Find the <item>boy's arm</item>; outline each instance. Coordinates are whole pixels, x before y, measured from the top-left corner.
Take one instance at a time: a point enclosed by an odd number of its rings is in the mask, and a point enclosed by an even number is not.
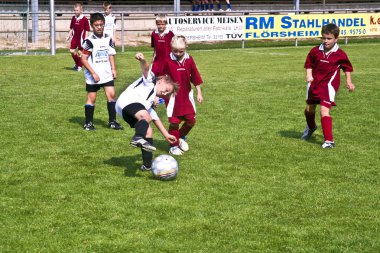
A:
[[[160,120],[161,119],[155,119],[157,120],[153,120],[153,122],[161,133],[170,144],[171,142],[171,144],[176,142],[177,140],[175,136],[169,134],[168,132]]]
[[[310,83],[314,81],[314,79],[312,75],[312,70],[311,68],[307,68],[306,71],[306,82]]]
[[[66,39],[68,42],[71,38],[72,40],[73,34],[73,29],[70,29],[68,33],[68,35]]]
[[[114,55],[110,55],[109,58],[111,67],[111,71],[114,79],[117,79],[117,73],[115,63],[115,57]]]
[[[94,79],[94,80],[96,83],[100,81],[100,77],[98,76],[94,70],[90,65],[88,62],[88,57],[90,56],[86,54],[87,52],[88,51],[84,52],[81,56],[81,59],[84,67],[88,70]]]
[[[352,92],[355,90],[355,86],[352,82],[351,77],[351,72],[345,72],[346,78],[346,85],[349,91]]]
[[[201,103],[203,102],[203,98],[201,89],[201,85],[197,85],[196,87],[195,85],[197,92],[197,100],[200,104]]]
[[[146,78],[148,77],[149,69],[149,65],[146,60],[144,55],[141,53],[137,53],[135,56],[136,59],[140,62],[140,66],[144,77]]]

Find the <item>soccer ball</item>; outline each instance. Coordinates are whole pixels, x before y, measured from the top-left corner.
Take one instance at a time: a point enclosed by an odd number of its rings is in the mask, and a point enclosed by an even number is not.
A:
[[[164,180],[171,180],[175,178],[176,178],[178,171],[178,164],[176,160],[171,156],[167,155],[160,155],[153,160],[152,165],[152,172],[153,176],[157,179]]]

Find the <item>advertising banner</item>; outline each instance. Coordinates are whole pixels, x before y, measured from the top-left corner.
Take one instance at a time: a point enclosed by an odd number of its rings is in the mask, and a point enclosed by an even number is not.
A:
[[[232,40],[242,40],[243,33],[244,27],[244,16],[185,16],[183,17],[168,17],[168,27],[172,30],[174,34],[184,35],[188,41],[209,41]]]
[[[296,39],[321,37],[321,27],[329,23],[334,23],[340,27],[340,37],[363,36],[376,36],[380,35],[380,13],[349,13],[347,14],[303,14],[297,15],[293,14],[283,15],[263,15],[241,16],[194,16],[168,17],[168,27],[176,34],[184,35],[190,41],[216,41],[239,40],[270,39]]]
[[[357,36],[369,36],[380,35],[380,13],[351,13],[349,14],[323,14],[279,15],[265,15],[245,16],[244,28],[245,26],[243,37],[245,40],[260,39],[281,39],[304,38],[321,37],[321,27],[330,23],[334,23],[340,27],[340,36],[344,37]]]

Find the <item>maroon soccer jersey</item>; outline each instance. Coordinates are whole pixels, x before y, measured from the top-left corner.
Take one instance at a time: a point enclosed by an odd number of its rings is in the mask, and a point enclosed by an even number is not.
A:
[[[347,56],[343,50],[339,49],[339,46],[337,44],[327,53],[325,53],[323,45],[317,46],[312,49],[307,56],[306,61],[304,67],[307,69],[312,69],[312,75],[314,79],[310,86],[308,90],[308,96],[307,98],[308,102],[323,101],[331,102],[332,105],[335,105],[334,101],[335,95],[339,88],[340,84],[340,68],[345,72],[352,72],[353,68]]]
[[[163,70],[163,74],[169,74],[174,81],[179,84],[179,90],[177,94],[174,99],[174,105],[170,101],[167,107],[168,115],[177,116],[183,116],[189,114],[195,113],[195,105],[194,101],[192,88],[191,83],[196,86],[202,84],[203,82],[195,63],[192,57],[186,53],[185,54],[182,62],[177,61],[174,55],[170,53],[170,57],[165,62]]]
[[[167,29],[161,34],[160,35],[157,29],[151,33],[151,45],[154,49],[153,61],[152,64],[155,65],[159,65],[156,67],[161,68],[166,58],[169,58],[169,55],[171,51],[171,48],[170,43],[173,37],[174,37],[174,33],[168,29]]]
[[[84,31],[90,31],[89,21],[88,20],[84,15],[80,15],[78,18],[74,16],[72,18],[70,26],[70,29],[73,29],[73,36],[72,40],[79,41],[85,40]]]

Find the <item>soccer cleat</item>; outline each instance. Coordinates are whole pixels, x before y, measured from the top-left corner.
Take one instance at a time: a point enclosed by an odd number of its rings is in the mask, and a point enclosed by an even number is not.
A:
[[[229,8],[225,10],[228,12],[233,11],[231,10],[233,9]]]
[[[325,141],[321,146],[321,148],[326,149],[334,148],[335,147],[335,143],[332,141]]]
[[[310,129],[307,124],[306,126],[302,136],[301,137],[302,140],[309,140],[311,137],[313,133],[317,128],[317,127],[316,125],[314,129]]]
[[[178,156],[183,154],[183,152],[178,146],[174,146],[169,149],[169,153],[173,155],[177,155]]]
[[[140,168],[141,171],[150,171],[151,169],[151,167],[147,167],[144,165],[143,164]]]
[[[84,123],[84,127],[83,125],[84,130],[90,131],[95,130],[95,127],[92,122],[89,122],[85,124]]]
[[[180,138],[179,141],[179,148],[183,151],[187,151],[189,150],[189,146],[185,140],[186,139]]]
[[[144,150],[150,152],[152,152],[156,150],[156,148],[148,142],[148,141],[141,137],[135,136],[130,141],[131,146],[136,147],[140,147]]]
[[[110,129],[119,130],[123,130],[123,126],[116,120],[109,122],[108,126]]]
[[[80,66],[76,67],[76,71],[80,72],[81,70],[82,72],[82,67],[78,67]]]
[[[75,71],[77,71],[78,66],[75,64],[72,69]]]

